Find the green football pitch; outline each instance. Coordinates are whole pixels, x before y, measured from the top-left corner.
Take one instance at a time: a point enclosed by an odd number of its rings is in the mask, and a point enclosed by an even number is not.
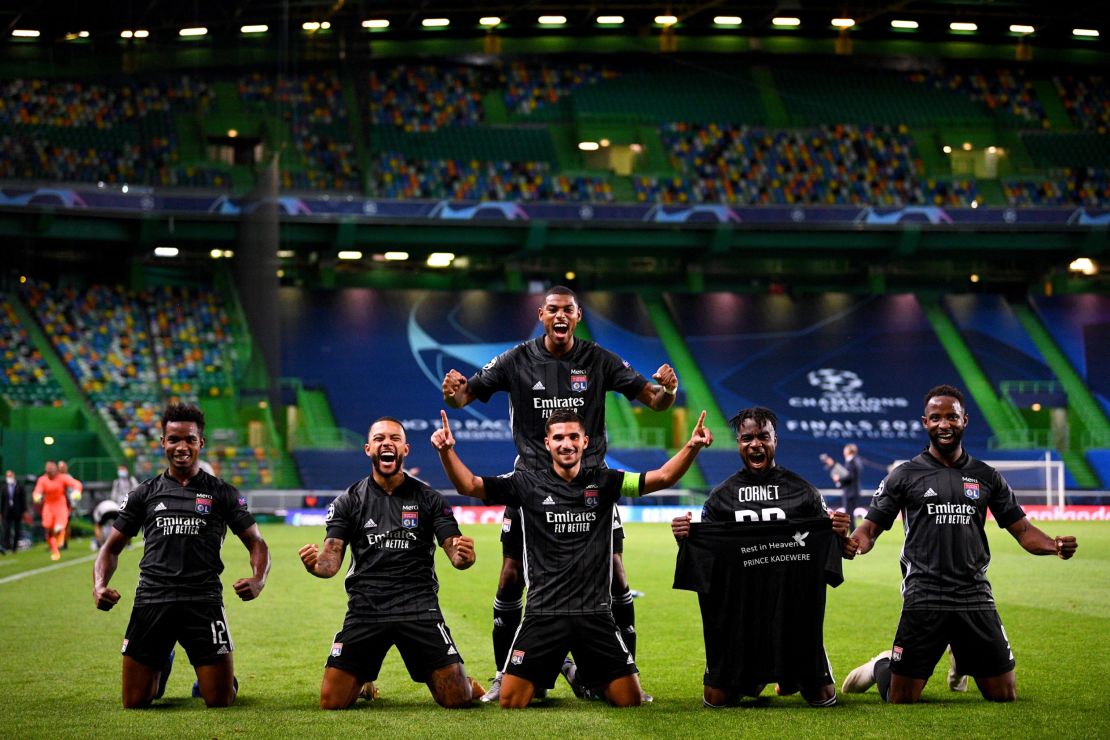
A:
[[[274,562],[269,582],[259,601],[243,604],[225,587],[241,692],[234,708],[210,711],[188,694],[195,675],[180,653],[164,700],[151,710],[125,711],[120,708],[120,645],[130,611],[141,549],[126,550],[113,583],[125,596],[112,613],[96,612],[91,599],[91,555],[87,541],[76,541],[53,570],[44,546],[0,559],[0,686],[4,687],[0,737],[343,737],[366,734],[390,737],[486,737],[949,736],[1110,737],[1110,702],[1102,685],[1110,657],[1110,526],[1096,523],[1048,523],[1049,534],[1075,533],[1081,545],[1073,562],[1029,556],[1005,532],[990,526],[993,561],[989,577],[1018,662],[1018,702],[1008,705],[989,705],[973,688],[963,695],[946,689],[943,660],[918,706],[883,706],[875,692],[844,696],[836,709],[811,710],[797,697],[766,697],[736,708],[712,711],[701,707],[702,640],[695,594],[671,590],[675,548],[666,525],[629,524],[625,560],[632,585],[646,594],[636,600],[639,664],[644,688],[656,697],[653,704],[626,711],[576,699],[561,679],[546,701],[528,710],[508,713],[490,705],[452,712],[436,707],[425,686],[412,683],[396,651],[390,651],[378,682],[382,698],[341,713],[316,708],[323,664],[346,608],[341,577],[321,581],[304,573],[296,553],[301,544],[322,539],[322,529],[264,526]],[[826,644],[838,681],[853,667],[890,645],[900,609],[898,557],[902,534],[894,530],[883,537],[872,554],[845,565],[846,583],[829,593],[825,627]],[[500,563],[497,526],[468,527],[477,541],[478,563],[466,572],[455,571],[437,555],[443,611],[472,674],[485,684],[493,672],[490,627],[493,595]],[[248,573],[246,551],[230,536],[224,548],[225,585]]]

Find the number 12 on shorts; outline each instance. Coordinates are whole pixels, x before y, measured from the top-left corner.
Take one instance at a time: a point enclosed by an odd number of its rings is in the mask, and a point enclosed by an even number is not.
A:
[[[230,641],[228,632],[225,623],[220,620],[215,620],[211,622],[212,642],[216,645],[230,646]]]

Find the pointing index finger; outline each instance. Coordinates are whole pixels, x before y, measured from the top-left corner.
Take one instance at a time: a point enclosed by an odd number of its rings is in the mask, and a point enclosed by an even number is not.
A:
[[[449,424],[447,415],[445,410],[441,409],[441,416],[442,426],[445,432],[449,432]]]
[[[697,423],[695,427],[699,429],[704,428],[704,422],[706,415],[706,410],[702,410]]]

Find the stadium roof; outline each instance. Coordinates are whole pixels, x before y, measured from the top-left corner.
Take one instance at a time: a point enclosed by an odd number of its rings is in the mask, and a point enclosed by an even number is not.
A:
[[[145,29],[151,41],[176,39],[181,29],[202,27],[215,36],[235,36],[244,25],[266,24],[272,33],[286,27],[300,33],[305,22],[330,23],[329,31],[364,31],[363,20],[388,19],[390,34],[423,33],[425,18],[450,18],[452,29],[475,32],[482,17],[500,18],[499,30],[508,33],[527,33],[540,27],[539,15],[563,15],[567,32],[595,32],[599,15],[620,15],[627,29],[652,28],[658,15],[673,15],[686,33],[718,27],[713,20],[719,16],[739,16],[744,32],[756,34],[771,30],[774,17],[799,17],[801,33],[833,33],[832,18],[852,18],[861,29],[890,31],[890,20],[917,20],[922,36],[950,34],[949,22],[977,23],[979,34],[1012,35],[1011,24],[1032,26],[1040,38],[1071,39],[1074,27],[1101,30],[1100,43],[1105,43],[1110,28],[1098,28],[1104,17],[1102,2],[1046,2],[1039,0],[905,0],[901,2],[856,0],[781,0],[777,2],[624,2],[602,3],[579,0],[528,2],[493,2],[480,5],[456,0],[214,0],[138,0],[90,2],[86,0],[19,0],[0,5],[0,21],[6,37],[15,29],[38,29],[42,41],[65,41],[67,35],[84,31],[93,37],[118,37],[123,30]]]

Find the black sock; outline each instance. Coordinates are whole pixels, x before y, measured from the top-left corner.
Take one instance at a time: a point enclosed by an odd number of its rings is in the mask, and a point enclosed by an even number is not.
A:
[[[874,674],[878,692],[883,701],[887,702],[891,681],[890,658],[882,658],[875,663]]]
[[[631,655],[635,658],[636,650],[635,609],[631,591],[626,589],[624,593],[613,597],[612,610],[614,620],[621,631],[621,635]]]
[[[493,614],[494,614],[492,635],[495,664],[497,672],[503,670],[513,641],[522,617],[523,598],[519,597],[514,601],[503,601],[499,598],[495,598]]]

